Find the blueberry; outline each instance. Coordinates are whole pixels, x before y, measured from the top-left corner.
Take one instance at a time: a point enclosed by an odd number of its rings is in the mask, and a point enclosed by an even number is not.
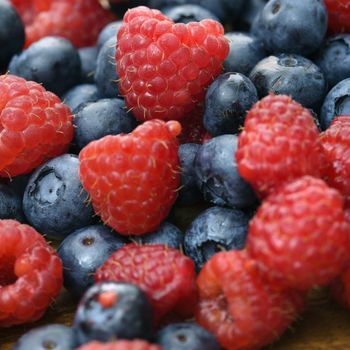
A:
[[[119,21],[115,21],[107,24],[102,30],[99,35],[97,42],[97,45],[99,51],[107,41],[111,38],[115,38],[121,27],[123,23],[120,19]]]
[[[93,283],[94,279],[93,275],[98,267],[116,250],[122,247],[127,241],[125,238],[112,231],[108,227],[101,225],[94,225],[85,227],[74,232],[65,238],[59,247],[57,252],[63,263],[64,281],[64,285],[66,289],[76,296],[80,297]]]
[[[69,106],[73,113],[75,113],[79,106],[85,103],[90,102],[94,102],[101,98],[100,97],[97,87],[93,84],[80,84],[82,85],[77,85],[71,89],[64,95],[63,100],[65,104]]]
[[[341,34],[334,36],[330,37],[325,43],[314,59],[315,62],[320,68],[323,72],[328,82],[329,88],[333,87],[339,82],[347,78],[350,78],[350,34]]]
[[[237,72],[246,75],[248,75],[257,63],[265,57],[266,57],[266,53],[261,42],[257,39],[249,34],[245,33],[233,32],[229,32],[224,35],[229,41],[230,49],[229,53],[223,64],[225,72]]]
[[[0,68],[6,68],[12,57],[13,56],[21,51],[24,45],[25,37],[24,26],[20,17],[11,3],[5,0],[0,0],[0,24],[1,22],[0,31]]]
[[[201,145],[197,144],[190,143],[180,145],[178,153],[179,155],[181,171],[181,187],[176,204],[184,206],[189,206],[198,203],[202,198],[201,193],[197,185],[194,170],[194,160],[199,149]]]
[[[237,27],[241,30],[246,31],[250,31],[252,24],[259,13],[264,7],[269,0],[246,0],[245,3],[242,13],[236,26]]]
[[[66,39],[58,37],[46,37],[34,43],[20,54],[13,57],[9,66],[10,73],[24,78],[31,81],[35,81],[43,84],[46,89],[55,93],[61,95],[80,81],[81,77],[81,63],[79,54],[76,48]]]
[[[346,78],[348,79],[343,80],[333,87],[328,94],[325,99],[323,103],[320,115],[320,121],[321,129],[323,130],[327,129],[330,125],[332,121],[335,116],[344,115],[350,115],[350,78]]]
[[[184,235],[181,230],[174,225],[168,222],[163,222],[157,230],[153,232],[143,235],[135,236],[130,239],[142,244],[162,244],[166,245],[171,248],[178,249],[178,250],[182,247],[183,243]]]
[[[132,114],[127,112],[124,100],[115,98],[116,99],[104,99],[81,106],[74,117],[75,133],[74,142],[78,149],[80,150],[90,142],[94,140],[97,140],[107,135],[114,135],[122,133],[129,133],[136,127],[137,123]]]
[[[31,176],[25,191],[23,201],[23,209],[26,217],[31,225],[36,228],[39,232],[55,239],[62,239],[70,233],[77,229],[88,225],[94,222],[92,205],[87,203],[88,195],[83,189],[79,177],[79,160],[75,155],[65,154],[51,160],[37,168]]]
[[[249,184],[244,181],[239,175],[235,159],[235,155],[237,148],[237,135],[224,135],[215,137],[205,144],[202,145],[197,154],[195,160],[194,165],[197,183],[203,194],[205,199],[216,205],[224,206],[228,206],[240,208],[250,207],[256,203],[256,198],[252,189]]]
[[[327,30],[327,11],[324,2],[319,0],[269,0],[255,19],[252,26],[252,33],[263,41],[268,51],[275,54],[284,53],[293,53],[305,56],[309,55],[321,46]]]
[[[200,271],[205,262],[209,260],[215,253],[223,250],[243,249],[245,244],[250,216],[246,213],[240,210],[217,207],[213,207],[202,212],[199,216],[195,218],[185,233],[184,246],[185,254],[191,258],[195,263],[197,271]]]
[[[75,315],[73,326],[77,341],[79,345],[94,340],[106,342],[111,341],[117,338],[124,339],[133,339],[137,338],[144,339],[150,339],[152,330],[152,310],[148,299],[142,291],[132,284],[109,282],[105,282],[96,284],[88,289],[81,300]]]
[[[290,54],[282,54],[278,56],[271,56],[264,59],[256,65],[249,77],[256,87],[260,98],[264,97],[270,93],[290,95],[296,101],[300,103],[307,108],[311,108],[317,111],[320,107],[327,92],[327,82],[321,70],[313,63],[310,60],[298,55]]]
[[[119,78],[117,77],[115,56],[116,54],[116,37],[112,37],[103,45],[99,52],[97,59],[96,69],[95,76],[95,82],[97,86],[99,92],[102,97],[111,98],[117,97],[119,94],[118,86],[117,82]]]
[[[253,83],[245,76],[239,73],[226,73],[221,75],[212,83],[207,91],[205,99],[205,107],[203,119],[204,126],[211,135],[216,136],[227,134],[233,134],[238,133],[243,124],[247,112],[258,100],[258,93]]]
[[[85,48],[80,48],[78,51],[80,57],[81,63],[82,83],[86,83],[93,84],[94,82],[94,76],[96,68],[96,63],[98,52],[98,51],[97,47],[83,47]]]
[[[207,9],[198,5],[192,4],[183,5],[168,7],[163,10],[163,14],[171,19],[177,23],[184,23],[186,24],[193,21],[198,22],[205,19],[212,19],[218,21],[220,20],[211,12]]]
[[[156,342],[161,346],[163,350],[220,350],[221,348],[213,335],[205,329],[194,323],[175,323],[167,326],[163,328],[157,333],[157,337]]]
[[[21,222],[25,222],[25,219],[22,207],[22,199],[23,193],[18,193],[12,183],[0,183],[0,219],[13,219],[17,220]]]
[[[48,325],[35,328],[21,336],[14,346],[13,350],[46,350],[50,349],[57,350],[72,350],[76,348],[76,344],[74,335],[72,329],[64,325],[58,324],[52,324]]]

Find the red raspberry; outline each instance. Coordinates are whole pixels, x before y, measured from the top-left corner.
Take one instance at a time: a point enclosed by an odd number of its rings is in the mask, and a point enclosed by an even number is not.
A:
[[[140,125],[131,133],[126,135],[108,136],[87,145],[80,153],[80,176],[83,186],[90,195],[96,213],[101,216],[102,220],[121,234],[141,234],[155,230],[168,214],[177,196],[177,190],[180,184],[180,179],[177,135],[182,131],[179,123],[175,121],[166,122],[158,120],[153,120]]]
[[[224,36],[224,30],[221,24],[210,19],[204,20],[198,23],[192,22],[186,25],[182,23],[175,23],[159,11],[140,6],[127,11],[124,17],[124,22],[118,34],[118,44],[116,53],[117,71],[120,81],[119,87],[120,91],[125,97],[128,107],[132,109],[135,117],[142,121],[157,118],[167,120],[183,118],[186,114],[194,109],[198,103],[203,101],[205,96],[205,90],[210,84],[222,71],[222,64],[229,51],[229,45]]]
[[[157,321],[170,314],[175,314],[181,318],[185,318],[193,316],[197,296],[196,291],[194,262],[175,249],[170,248],[164,245],[144,245],[128,244],[118,250],[110,256],[100,268],[96,271],[95,282],[112,281],[133,283],[143,290],[149,298],[153,307],[154,315]]]
[[[282,184],[304,175],[321,176],[321,166],[323,162],[322,148],[319,138],[319,134],[313,118],[309,111],[287,96],[271,94],[255,104],[247,114],[243,130],[239,137],[238,148],[236,155],[240,175],[251,184],[258,194],[263,197],[269,194]]]
[[[350,20],[349,22],[350,14],[350,0],[324,0],[328,11],[328,26],[331,31],[335,33],[339,33],[346,32],[350,33]]]
[[[60,99],[52,93],[47,91],[39,84],[34,82],[30,82],[18,77],[10,75],[2,75],[0,78],[0,176],[7,177],[27,173],[49,159],[59,155],[65,153],[73,136],[72,115],[68,107],[62,103]]]
[[[151,344],[145,341],[139,340],[120,340],[115,342],[107,343],[103,343],[95,341],[81,346],[81,347],[77,348],[77,350],[162,350],[162,347],[161,347],[157,345]]]
[[[301,289],[305,289],[328,283],[342,272],[347,260],[347,253],[346,249],[350,227],[345,218],[343,207],[343,199],[337,190],[331,188],[320,179],[306,176],[288,184],[265,200],[250,223],[247,248],[252,257],[258,261],[264,271],[272,277],[277,279],[281,285]]]
[[[304,295],[298,291],[291,290],[285,291],[277,291],[266,281],[262,277],[255,261],[249,258],[245,251],[230,251],[215,254],[205,265],[198,276],[197,283],[199,290],[199,302],[196,317],[199,324],[213,333],[217,338],[221,346],[227,350],[250,349],[259,349],[277,339],[289,326],[296,317],[298,312],[302,310],[304,303]]]
[[[49,246],[41,235],[31,227],[27,225],[23,225],[16,221],[12,220],[0,220],[0,327],[6,327],[38,320],[44,313],[51,302],[58,294],[63,284],[62,269],[62,264],[55,251]]]
[[[323,147],[326,160],[329,165],[325,170],[325,178],[328,184],[341,192],[345,198],[347,206],[350,206],[350,157],[349,159],[350,143],[349,135],[350,133],[350,116],[341,116],[333,119],[331,126],[322,134],[320,139]]]

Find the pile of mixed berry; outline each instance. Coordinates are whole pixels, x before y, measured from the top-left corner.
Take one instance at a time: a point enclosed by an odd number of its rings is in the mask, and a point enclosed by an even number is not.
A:
[[[64,288],[78,300],[72,327],[56,324],[34,329],[22,336],[13,348],[17,350],[248,350],[259,349],[277,340],[304,310],[309,291],[316,287],[329,287],[337,301],[350,309],[350,0],[129,0],[0,0],[0,289],[0,328],[38,321]],[[179,207],[184,215],[199,203],[208,203],[183,233],[177,226],[174,213]],[[53,240],[59,241],[57,251],[48,242]]]

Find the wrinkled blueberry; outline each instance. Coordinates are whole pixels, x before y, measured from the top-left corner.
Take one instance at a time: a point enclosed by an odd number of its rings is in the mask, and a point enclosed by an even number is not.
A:
[[[94,102],[101,98],[100,96],[96,85],[90,84],[83,84],[75,86],[71,89],[64,95],[63,100],[64,103],[69,106],[72,112],[75,113],[79,107],[81,105],[88,102]]]

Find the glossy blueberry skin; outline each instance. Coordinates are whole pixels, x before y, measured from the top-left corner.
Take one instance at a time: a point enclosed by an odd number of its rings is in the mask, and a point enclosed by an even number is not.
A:
[[[269,56],[258,63],[252,71],[249,77],[256,87],[260,98],[266,96],[271,92],[278,94],[283,94],[291,96],[294,100],[300,103],[305,107],[318,111],[327,92],[327,82],[321,70],[310,60],[298,55],[290,54],[282,54],[278,56]]]
[[[100,33],[98,38],[97,43],[98,50],[100,50],[103,46],[109,39],[113,37],[113,38],[117,36],[117,34],[119,31],[123,22],[120,19],[119,21],[115,21],[108,24],[104,27]]]
[[[215,137],[205,144],[202,145],[197,154],[195,160],[194,165],[197,183],[206,200],[216,205],[240,208],[248,208],[256,203],[256,197],[250,185],[243,180],[239,175],[235,158],[235,154],[237,149],[237,135],[224,135]]]
[[[178,153],[179,154],[181,173],[181,188],[179,192],[176,204],[182,206],[186,206],[193,205],[201,201],[202,197],[201,193],[197,185],[196,180],[194,169],[194,160],[198,151],[200,148],[199,144],[188,143],[180,145]]]
[[[61,243],[57,251],[63,263],[64,281],[65,288],[74,295],[79,297],[93,284],[94,274],[97,268],[102,265],[105,260],[115,251],[127,243],[126,239],[107,227],[102,225],[94,225],[85,227],[74,232],[65,238]]]
[[[149,339],[153,328],[152,321],[152,310],[149,301],[143,292],[134,285],[125,283],[106,282],[102,283],[98,283],[89,288],[81,300],[75,315],[73,326],[78,345],[94,340],[105,342],[111,341],[117,338],[126,339]],[[117,297],[116,301],[111,307],[103,307],[98,300],[98,296],[104,292],[114,292]]]
[[[347,78],[350,78],[350,34],[338,34],[340,35],[333,36],[327,39],[327,40],[321,49],[314,58],[314,62],[318,65],[323,72],[328,82],[328,87],[331,88],[341,81]]]
[[[250,216],[250,215],[240,210],[217,207],[211,207],[203,212],[197,217],[193,221],[185,233],[184,246],[185,254],[191,258],[195,263],[197,271],[200,271],[203,265],[216,253],[222,251],[222,249],[229,250],[235,249],[236,250],[243,249],[245,244]]]
[[[323,1],[317,0],[270,0],[264,7],[255,19],[252,26],[252,33],[256,36],[264,43],[267,50],[273,54],[286,53],[292,53],[306,56],[311,54],[320,47],[327,31],[327,11]]]
[[[49,349],[60,350],[72,350],[76,348],[76,344],[74,336],[72,329],[64,325],[58,324],[49,324],[51,325],[42,326],[34,329],[28,332],[21,336],[14,346],[13,350],[45,350]]]
[[[96,70],[94,79],[99,92],[102,97],[107,98],[116,98],[119,94],[118,86],[117,82],[119,78],[117,78],[115,57],[116,53],[116,37],[112,37],[107,41],[106,41],[100,50],[97,59]]]
[[[332,121],[335,116],[346,115],[350,115],[350,78],[346,78],[348,79],[343,80],[333,87],[327,95],[324,100],[319,118],[320,120],[321,129],[323,130],[327,129],[330,125]]]
[[[42,165],[35,170],[31,176],[26,188],[23,199],[23,209],[28,222],[41,233],[55,239],[62,239],[72,232],[93,223],[95,219],[92,205],[87,203],[88,194],[83,190],[79,177],[79,160],[77,156],[70,154],[66,154],[55,158]]]
[[[81,82],[84,83],[89,84],[93,84],[94,82],[94,76],[96,68],[96,63],[98,52],[98,51],[97,47],[86,47],[78,50],[81,62],[81,69],[82,77]]]
[[[157,333],[156,342],[161,346],[163,350],[221,350],[220,346],[213,335],[205,329],[194,323],[178,323],[174,324],[171,324],[163,328]]]
[[[75,127],[74,144],[80,150],[93,140],[97,140],[107,135],[116,135],[122,133],[129,133],[135,128],[137,124],[136,120],[131,113],[128,113],[124,100],[115,98],[113,99],[103,99],[81,106],[74,117],[73,123]]]
[[[59,37],[46,37],[34,43],[20,54],[13,57],[10,63],[9,68],[10,73],[24,78],[31,81],[35,81],[43,84],[46,89],[60,96],[72,87],[78,84],[81,78],[81,60],[77,49],[66,39]]]
[[[205,98],[205,107],[203,119],[204,126],[211,135],[216,136],[227,134],[234,134],[238,133],[244,122],[247,111],[258,101],[258,93],[253,83],[245,76],[239,73],[226,73],[221,75],[210,85]]]
[[[181,230],[170,222],[163,222],[157,230],[153,232],[143,235],[130,237],[131,240],[137,242],[141,244],[163,244],[168,246],[168,247],[180,250],[183,245],[184,235]]]
[[[22,201],[23,193],[18,193],[12,183],[7,183],[3,182],[5,183],[0,183],[0,219],[14,219],[22,223],[26,222],[22,207]]]
[[[176,23],[184,23],[186,24],[190,22],[198,22],[205,19],[211,19],[215,20],[219,22],[218,17],[214,15],[211,11],[201,6],[193,4],[187,4],[178,6],[168,7],[163,10],[163,14],[168,17],[172,19]]]
[[[20,17],[14,8],[9,1],[0,0],[0,24],[1,22],[0,31],[0,68],[6,68],[12,57],[14,55],[21,51],[24,45],[25,38],[24,27],[23,23]]]
[[[97,87],[93,84],[80,84],[82,85],[77,85],[71,89],[64,95],[63,100],[64,103],[69,106],[74,115],[75,111],[76,112],[80,105],[85,104],[83,103],[94,102],[101,98],[100,97]]]
[[[225,72],[236,72],[248,76],[251,71],[258,62],[265,58],[267,54],[262,44],[259,40],[247,33],[233,32],[229,32],[224,35],[229,41],[230,49],[229,53],[223,64]]]

